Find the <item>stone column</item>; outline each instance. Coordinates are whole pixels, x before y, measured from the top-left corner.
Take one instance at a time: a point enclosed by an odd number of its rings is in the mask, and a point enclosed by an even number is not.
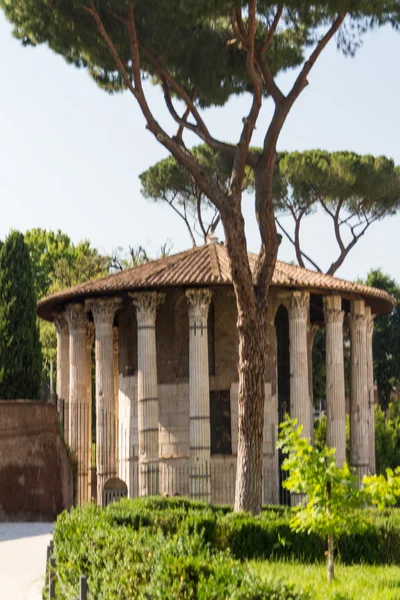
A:
[[[374,474],[376,470],[375,445],[375,426],[374,403],[374,385],[373,362],[373,334],[374,318],[371,312],[371,307],[365,307],[365,312],[367,321],[366,325],[367,363],[368,400],[369,418],[369,465],[370,473]]]
[[[133,303],[136,308],[137,324],[138,370],[138,427],[139,449],[139,496],[159,494],[159,430],[158,407],[158,388],[156,342],[156,317],[157,309],[164,300],[165,294],[155,292],[140,292],[132,294]]]
[[[70,374],[69,363],[69,333],[66,312],[54,314],[54,319],[57,335],[57,379],[56,383],[57,407],[65,441],[69,445],[69,378]]]
[[[351,356],[351,379],[350,402],[350,463],[355,469],[360,485],[364,475],[368,473],[369,467],[369,417],[368,400],[366,336],[367,320],[365,314],[365,305],[363,300],[353,300],[351,304],[351,309],[349,317]]]
[[[277,340],[275,324],[275,314],[276,312],[274,304],[270,301],[268,309],[268,325],[267,334],[268,346],[266,370],[265,400],[264,415],[263,444],[263,504],[275,504],[279,502],[278,453],[276,447],[278,424],[277,383]]]
[[[191,289],[186,291],[189,309],[189,394],[190,416],[190,494],[192,498],[209,502],[211,498],[210,457],[210,404],[209,381],[208,342],[208,312],[212,294],[210,289]]]
[[[92,351],[95,332],[93,322],[88,322],[86,330],[86,374],[87,396],[87,405],[85,418],[86,430],[86,439],[87,459],[86,457],[88,468],[88,498],[92,501],[92,422]]]
[[[87,407],[87,377],[86,344],[87,312],[83,304],[71,304],[66,307],[66,312],[70,335],[69,342],[70,369],[69,390],[70,399],[69,414],[69,442],[70,448],[77,462],[77,479],[76,502],[80,505],[89,500],[88,487],[87,442],[86,438],[87,428],[84,417]]]
[[[341,309],[342,303],[340,296],[328,296],[323,298],[324,306],[324,312],[326,331],[326,373],[327,417],[327,445],[332,448],[336,448],[336,463],[341,468],[346,460],[345,403],[344,361],[343,340],[343,327],[344,313]]]
[[[309,309],[310,295],[306,292],[293,292],[290,303],[289,310],[289,328],[290,350],[290,410],[291,418],[298,419],[298,424],[303,426],[303,436],[310,437],[312,419],[309,388],[308,355],[307,332],[309,321]]]
[[[114,368],[114,385],[115,415],[115,438],[116,442],[115,446],[116,466],[116,472],[119,473],[119,395],[118,397],[119,391],[119,327],[113,327],[113,334]]]
[[[319,328],[317,325],[312,325],[310,322],[307,327],[307,341],[308,363],[308,379],[311,417],[309,437],[313,444],[314,438],[314,420],[313,413],[314,415],[313,394],[313,347],[315,335]]]
[[[115,442],[115,409],[114,376],[113,324],[115,313],[121,302],[118,298],[101,298],[87,301],[87,306],[92,312],[95,325],[96,387],[96,414],[97,418],[96,431],[97,477],[97,504],[102,505],[103,488],[107,480],[117,476],[116,467]]]

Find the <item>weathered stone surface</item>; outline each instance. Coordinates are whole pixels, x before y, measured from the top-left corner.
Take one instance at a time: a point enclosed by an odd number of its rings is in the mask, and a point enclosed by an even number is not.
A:
[[[186,291],[186,296],[188,300],[189,324],[189,395],[190,417],[190,463],[191,467],[190,484],[190,491],[191,497],[209,502],[211,498],[210,473],[210,405],[208,343],[208,314],[212,293],[210,289],[191,289]]]
[[[96,387],[96,405],[97,411],[96,434],[97,472],[97,502],[101,504],[103,496],[103,489],[106,481],[117,476],[116,431],[115,396],[114,373],[114,343],[113,324],[116,311],[119,307],[121,302],[118,298],[101,298],[92,300],[87,300],[86,305],[93,315],[95,326]]]
[[[343,327],[344,313],[341,308],[342,304],[340,296],[329,296],[324,298],[324,312],[326,331],[326,371],[327,415],[327,443],[329,447],[336,448],[336,459],[337,465],[341,467],[346,460],[345,404],[344,362],[343,343]]]
[[[0,520],[53,521],[60,512],[71,507],[73,500],[73,488],[72,473],[65,444],[59,433],[57,423],[57,411],[55,405],[29,401],[0,401]]]
[[[303,436],[311,438],[312,417],[309,390],[309,385],[307,335],[307,329],[309,322],[309,310],[310,296],[308,292],[293,292],[291,299],[289,310],[290,361],[290,411],[291,417],[297,419],[299,424],[303,426]]]
[[[91,413],[91,408],[88,404],[88,377],[86,344],[87,340],[87,309],[81,304],[72,304],[66,306],[66,312],[69,329],[69,366],[70,370],[69,389],[70,400],[69,423],[69,445],[78,465],[76,503],[81,504],[90,499],[89,488],[89,472],[90,466],[88,454],[89,441],[88,436],[87,422]]]
[[[57,405],[59,414],[62,421],[65,441],[69,444],[69,380],[70,376],[69,363],[69,335],[67,319],[65,312],[54,314],[54,320],[57,336],[57,378],[56,383]]]
[[[374,319],[370,307],[365,307],[366,321],[367,319],[366,328],[366,342],[367,364],[368,396],[369,426],[369,470],[371,474],[374,474],[376,470],[375,445],[375,426],[374,403],[374,386],[373,363],[373,335]]]
[[[139,496],[158,494],[159,490],[158,464],[159,458],[159,448],[158,431],[159,427],[158,404],[157,360],[156,343],[156,317],[157,309],[164,300],[165,295],[154,292],[139,292],[132,295],[132,301],[136,309],[138,352],[138,423],[139,445]]]
[[[365,304],[363,300],[353,300],[351,304],[351,311],[348,319],[350,331],[351,361],[350,419],[350,463],[356,470],[360,485],[364,475],[369,472],[369,439],[370,435],[369,427],[368,391],[367,368],[367,352],[366,339],[367,319],[365,313]]]

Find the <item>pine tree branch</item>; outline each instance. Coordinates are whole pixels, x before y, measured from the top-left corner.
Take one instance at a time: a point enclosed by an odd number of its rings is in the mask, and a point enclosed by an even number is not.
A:
[[[245,172],[245,168],[248,163],[248,158],[250,143],[255,126],[262,104],[262,89],[260,80],[255,68],[255,36],[257,0],[250,0],[248,4],[248,30],[246,38],[246,48],[247,56],[246,65],[248,74],[253,85],[253,95],[252,104],[248,116],[243,119],[244,123],[234,159],[231,181],[229,188],[229,193],[235,203],[240,202],[241,198],[241,193]],[[234,13],[238,30],[243,36],[244,26],[240,10],[236,9]]]
[[[164,93],[168,109],[171,115],[178,124],[183,127],[188,129],[194,133],[210,146],[217,150],[229,155],[234,156],[236,151],[235,147],[212,137],[193,100],[183,87],[175,79],[168,70],[164,68],[159,59],[152,54],[147,48],[142,45],[142,49],[148,58],[152,63],[163,84]],[[187,120],[180,118],[173,106],[171,95],[169,91],[169,86],[177,96],[184,102],[185,102],[196,122],[196,125],[191,123]],[[249,155],[249,165],[253,156]],[[168,92],[166,96],[166,89]]]
[[[183,142],[183,133],[185,128],[183,124],[179,124],[179,126],[176,136],[175,134],[175,138],[181,142]],[[184,113],[182,117],[182,121],[187,122],[187,120],[190,114],[190,107],[186,106],[185,112]],[[192,94],[192,98],[194,101],[195,92],[193,87]]]
[[[123,79],[126,86],[130,90],[134,97],[138,100],[139,95],[137,91],[133,85],[129,77],[124,64],[119,55],[114,44],[109,36],[93,3],[89,6],[83,6],[83,10],[93,17],[96,24],[98,30],[101,36],[106,43],[120,73]]]
[[[188,150],[176,140],[169,136],[156,120],[148,105],[142,86],[140,70],[140,60],[139,49],[134,20],[133,8],[131,4],[127,22],[127,30],[129,35],[132,57],[132,67],[134,82],[133,86],[128,76],[124,64],[107,32],[93,3],[90,7],[85,7],[85,11],[93,17],[99,32],[109,49],[119,71],[125,83],[134,96],[146,120],[146,126],[157,139],[187,170],[192,176],[202,191],[220,211],[228,202],[224,189],[214,183]]]
[[[204,226],[204,225],[201,212],[201,195],[197,195],[197,204],[196,202],[197,209],[197,216],[199,224],[201,228],[205,244],[207,240],[207,232]]]
[[[282,102],[285,97],[277,85],[269,69],[266,57],[266,52],[271,43],[282,12],[278,10],[274,22],[269,31],[263,46],[255,53],[254,62],[257,66],[259,70],[265,86],[267,90],[276,103]],[[238,8],[232,9],[231,16],[231,21],[233,29],[235,33],[241,42],[246,52],[249,52],[249,41],[242,17],[240,9]]]
[[[164,199],[167,203],[175,212],[175,213],[179,215],[184,222],[188,230],[188,232],[192,242],[192,246],[195,247],[197,246],[196,241],[191,228],[186,212],[186,206],[184,202],[184,214],[181,213],[176,207],[173,203],[175,198],[175,196],[172,200],[168,200],[164,195]]]
[[[266,56],[261,53],[257,53],[257,64],[264,83],[265,87],[272,98],[276,104],[282,104],[285,99],[284,95],[276,83],[268,66]]]
[[[318,272],[322,273],[322,271],[318,265],[303,251],[301,251],[301,258],[300,262],[298,259],[299,265],[300,267],[306,268],[303,260],[303,256]],[[275,217],[275,221],[280,229],[295,248],[295,242],[294,240],[287,231],[282,225],[277,217]]]
[[[265,55],[267,52],[272,42],[275,33],[279,23],[284,8],[278,5],[277,11],[272,22],[271,26],[268,31],[267,35],[263,44],[259,50],[260,55]]]
[[[287,97],[287,101],[290,107],[292,106],[294,102],[302,91],[308,84],[307,78],[312,68],[323,50],[331,39],[339,29],[347,13],[343,11],[338,16],[333,23],[327,33],[323,36],[310,56],[303,66],[290,92]]]

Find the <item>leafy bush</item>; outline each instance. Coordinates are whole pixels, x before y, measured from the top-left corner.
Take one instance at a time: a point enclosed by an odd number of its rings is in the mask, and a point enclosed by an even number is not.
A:
[[[58,576],[57,599],[67,599],[77,594],[80,574],[87,575],[91,597],[101,600],[155,599],[170,600],[188,600],[198,598],[202,600],[221,600],[228,597],[238,600],[307,600],[306,594],[280,582],[260,581],[246,569],[246,565],[232,556],[226,543],[222,548],[222,532],[233,518],[225,516],[226,511],[200,503],[185,501],[146,499],[133,501],[125,500],[111,505],[104,510],[92,505],[60,515],[56,524],[54,537]]]
[[[257,517],[249,515],[233,514],[219,522],[219,539],[224,540],[223,547],[228,547],[234,556],[239,559],[247,559],[294,558],[311,562],[318,561],[324,550],[324,541],[316,535],[298,534],[291,531],[289,524],[289,515],[275,517],[270,512]]]
[[[103,510],[91,504],[60,514],[56,524],[54,537],[58,576],[57,599],[62,600],[77,596],[80,574],[87,575],[91,597],[100,600],[148,600],[153,599],[172,600],[218,600],[226,598],[237,600],[278,600],[307,599],[305,592],[285,585],[281,582],[260,581],[248,566],[247,559],[293,559],[308,562],[318,562],[322,560],[325,541],[316,535],[296,534],[289,527],[291,510],[283,507],[267,507],[257,518],[247,514],[235,514],[230,510],[183,499],[149,498],[119,501]],[[395,509],[381,511],[373,510],[365,511],[364,527],[356,534],[343,534],[339,539],[337,553],[343,563],[387,564],[400,562],[400,512]]]
[[[400,404],[398,400],[394,400],[390,404],[386,415],[379,406],[375,406],[375,432],[376,454],[376,469],[378,473],[384,473],[387,468],[396,468],[400,463]]]

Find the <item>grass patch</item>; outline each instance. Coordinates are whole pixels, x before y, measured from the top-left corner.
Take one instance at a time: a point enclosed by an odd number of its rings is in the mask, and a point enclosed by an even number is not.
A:
[[[398,600],[400,596],[400,568],[396,566],[378,566],[362,565],[346,566],[339,563],[335,569],[335,579],[332,584],[328,584],[326,576],[326,565],[318,564],[306,565],[294,562],[278,561],[270,562],[252,561],[248,563],[250,571],[256,575],[260,580],[284,580],[287,584],[299,586],[314,600]]]

